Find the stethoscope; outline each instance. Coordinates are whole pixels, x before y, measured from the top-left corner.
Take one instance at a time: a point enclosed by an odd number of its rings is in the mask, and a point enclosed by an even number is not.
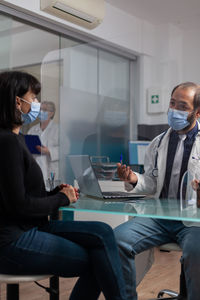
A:
[[[152,171],[152,176],[154,177],[158,177],[158,148],[159,148],[164,137],[167,132],[168,131],[165,131],[160,138],[159,143],[158,143],[156,152],[155,159],[154,167]]]
[[[156,152],[155,159],[154,167],[152,171],[152,176],[154,177],[158,177],[158,148],[159,148],[164,137],[167,132],[166,130],[160,138],[159,143],[158,143]],[[200,130],[198,130],[198,135],[200,132]]]

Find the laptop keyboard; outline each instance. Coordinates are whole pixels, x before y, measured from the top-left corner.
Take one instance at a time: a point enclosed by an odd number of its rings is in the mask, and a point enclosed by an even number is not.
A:
[[[118,192],[104,192],[102,193],[104,197],[105,196],[107,198],[142,198],[145,196],[143,195],[137,195],[132,193],[131,195],[131,193],[116,191]]]

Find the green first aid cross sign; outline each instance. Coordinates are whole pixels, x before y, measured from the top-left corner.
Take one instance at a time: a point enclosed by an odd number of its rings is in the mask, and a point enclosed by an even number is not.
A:
[[[151,104],[158,104],[159,102],[159,95],[151,95]]]
[[[165,112],[164,111],[164,99],[163,94],[164,96],[164,91],[159,87],[149,87],[147,90],[147,113],[152,114],[156,113],[156,114]]]

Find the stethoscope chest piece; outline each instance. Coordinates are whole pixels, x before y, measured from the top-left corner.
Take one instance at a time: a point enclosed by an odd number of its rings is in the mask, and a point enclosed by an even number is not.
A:
[[[154,167],[152,171],[152,175],[155,177],[158,177],[158,166],[157,168],[158,162],[158,148],[159,148],[162,141],[167,131],[165,131],[161,137],[158,143],[156,152],[155,157],[155,162]]]
[[[154,168],[152,171],[152,175],[155,177],[158,177],[158,168]]]

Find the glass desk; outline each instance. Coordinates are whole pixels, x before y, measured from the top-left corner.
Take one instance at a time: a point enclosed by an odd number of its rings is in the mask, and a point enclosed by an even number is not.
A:
[[[124,215],[145,217],[174,220],[190,221],[195,222],[200,222],[200,209],[196,208],[196,205],[188,205],[184,204],[180,205],[180,200],[164,199],[157,199],[145,198],[131,201],[131,203],[127,201],[123,202],[119,202],[119,200],[113,201],[115,200],[110,201],[110,202],[87,196],[82,195],[77,202],[67,207],[61,207],[60,210],[64,212],[67,211],[82,211],[103,213]]]
[[[146,198],[136,200],[136,199],[131,202],[130,201],[120,202],[119,200],[105,201],[104,200],[87,196],[81,195],[77,202],[66,207],[61,207],[59,210],[65,214],[70,211],[77,212],[86,212],[91,213],[93,212],[98,213],[109,214],[122,215],[135,216],[155,218],[173,220],[177,220],[193,222],[200,222],[200,209],[196,209],[196,204],[192,205],[188,205],[187,203],[181,203],[180,200],[162,199],[155,199],[144,197]],[[57,298],[54,299],[57,300]]]

